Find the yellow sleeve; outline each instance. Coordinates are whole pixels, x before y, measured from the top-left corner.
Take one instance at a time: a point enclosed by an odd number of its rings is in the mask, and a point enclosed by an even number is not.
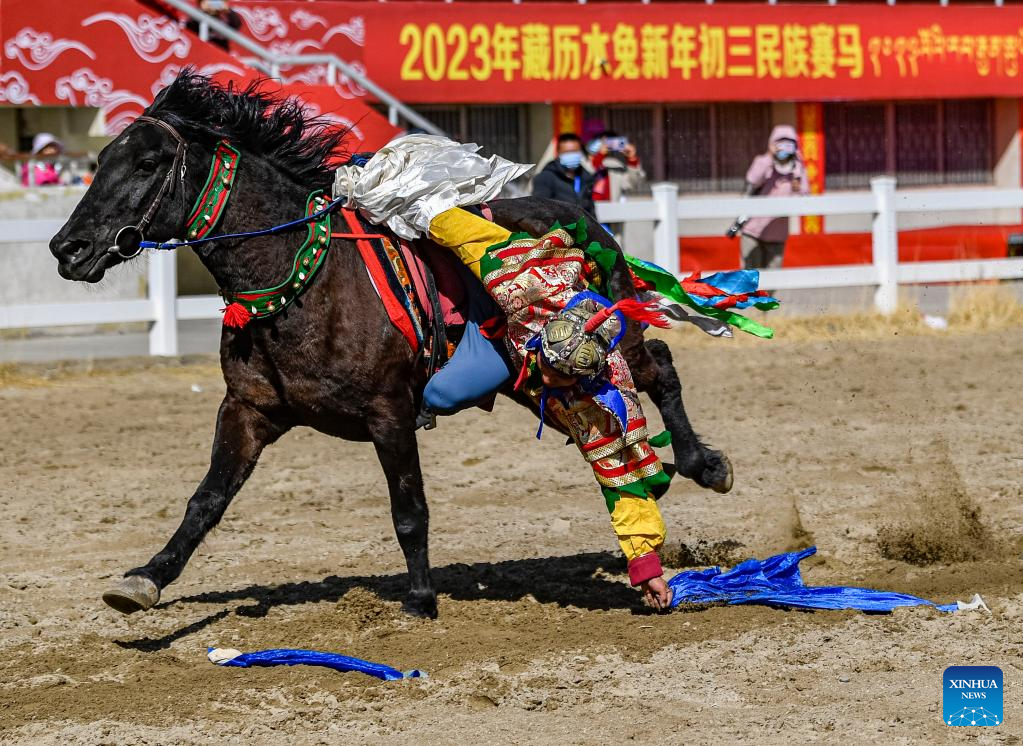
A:
[[[611,514],[612,525],[622,549],[629,561],[646,554],[658,551],[663,544],[666,537],[666,530],[656,502],[652,497],[643,498],[627,495],[621,495],[615,504]]]
[[[480,261],[489,247],[506,241],[512,236],[511,232],[492,222],[484,219],[460,208],[452,208],[434,217],[430,225],[429,238],[439,245],[451,249],[458,257],[476,276],[480,278]]]

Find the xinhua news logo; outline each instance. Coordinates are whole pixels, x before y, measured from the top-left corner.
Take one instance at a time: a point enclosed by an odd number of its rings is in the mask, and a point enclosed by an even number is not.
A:
[[[1003,675],[1000,668],[993,666],[951,666],[945,669],[943,676],[943,719],[946,724],[952,726],[997,726],[1003,723]]]

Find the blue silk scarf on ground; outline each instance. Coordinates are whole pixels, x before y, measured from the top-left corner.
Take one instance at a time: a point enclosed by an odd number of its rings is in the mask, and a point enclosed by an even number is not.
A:
[[[723,573],[719,567],[698,571],[687,571],[679,573],[667,582],[674,594],[672,608],[684,603],[759,604],[791,608],[814,609],[852,609],[875,612],[889,612],[900,606],[931,606],[943,611],[955,611],[958,607],[956,603],[941,605],[910,595],[863,588],[840,586],[804,586],[799,567],[800,561],[816,553],[816,547],[810,547],[799,552],[779,554],[764,560],[750,559]]]

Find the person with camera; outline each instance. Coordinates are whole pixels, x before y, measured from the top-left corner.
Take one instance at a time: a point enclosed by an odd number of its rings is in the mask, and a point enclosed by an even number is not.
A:
[[[747,172],[744,196],[782,196],[805,195],[810,192],[805,168],[798,151],[798,136],[794,127],[787,125],[778,125],[771,131],[767,152],[755,157]],[[742,265],[744,269],[779,268],[783,265],[784,248],[789,234],[789,217],[757,217],[751,218],[743,216],[737,219],[725,234],[730,238],[741,233],[741,247]]]
[[[555,158],[546,165],[533,181],[532,196],[558,200],[578,205],[591,214],[594,212],[594,199],[593,195],[595,175],[583,167],[584,154],[580,137],[574,133],[562,133],[557,138]]]
[[[627,138],[609,130],[603,132],[591,141],[587,146],[596,175],[593,197],[594,201],[618,201],[625,194],[638,191],[644,184],[646,177],[635,147]]]

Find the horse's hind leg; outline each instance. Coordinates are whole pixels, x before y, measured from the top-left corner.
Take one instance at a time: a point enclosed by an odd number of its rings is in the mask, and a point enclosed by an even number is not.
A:
[[[165,547],[144,566],[129,571],[118,585],[102,594],[106,603],[122,613],[129,613],[150,608],[159,600],[161,590],[176,579],[203,538],[220,520],[232,499],[250,474],[263,448],[278,438],[287,428],[277,426],[261,413],[229,395],[224,400],[219,411],[210,468],[204,479],[188,502],[183,520]]]
[[[665,426],[671,434],[676,468],[679,474],[691,479],[701,486],[725,494],[732,488],[733,478],[731,463],[723,453],[708,447],[702,443],[690,424],[683,405],[681,383],[673,364],[669,348],[662,340],[651,339],[645,341],[642,347],[632,349],[632,354],[627,357],[639,390],[646,392],[658,408]]]
[[[383,431],[371,424],[371,431],[378,458],[384,471],[390,495],[392,519],[396,534],[407,563],[410,583],[409,595],[402,608],[407,613],[415,616],[437,618],[437,599],[432,584],[428,555],[428,513],[414,427],[410,419],[406,427],[390,425]]]

